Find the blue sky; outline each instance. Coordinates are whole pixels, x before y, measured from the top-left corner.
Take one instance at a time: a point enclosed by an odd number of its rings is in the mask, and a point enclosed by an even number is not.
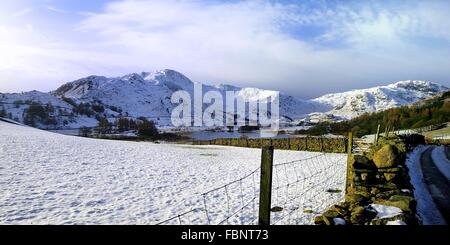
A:
[[[322,1],[318,0],[300,1],[211,1],[190,0],[186,1],[164,0],[139,1],[129,0],[106,1],[72,0],[21,0],[0,2],[0,92],[15,92],[33,90],[49,91],[66,82],[90,75],[117,76],[132,72],[149,71],[168,68],[178,70],[193,80],[213,84],[224,83],[278,90],[306,98],[310,98],[326,93],[385,84],[401,80],[431,80],[450,87],[450,1]]]

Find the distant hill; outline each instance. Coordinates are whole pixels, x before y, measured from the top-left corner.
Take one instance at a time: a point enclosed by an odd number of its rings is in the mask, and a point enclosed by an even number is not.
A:
[[[425,81],[407,80],[409,81],[402,81],[384,86],[378,86],[373,88],[353,90],[348,92],[328,94],[312,100],[324,104],[329,105],[334,108],[327,113],[338,117],[342,117],[348,119],[370,112],[382,111],[391,108],[397,107],[408,104],[434,96],[441,92],[447,91],[449,88],[433,82]]]
[[[307,130],[300,130],[296,133],[303,134],[318,135],[330,133],[346,135],[350,130],[358,137],[368,134],[372,134],[376,133],[377,127],[378,124],[382,125],[382,131],[387,127],[398,129],[412,129],[449,122],[450,120],[450,90],[437,96],[432,97],[432,98],[419,101],[410,105],[403,106],[373,113],[366,113],[362,115],[346,121],[332,123],[328,122],[323,122],[316,125]]]
[[[175,105],[171,103],[170,99],[173,92],[182,89],[193,95],[194,85],[200,83],[191,80],[179,72],[167,69],[162,71],[134,73],[118,77],[90,76],[67,83],[49,93],[34,91],[22,93],[0,93],[0,114],[20,122],[41,128],[58,129],[96,126],[99,118],[106,118],[111,121],[124,117],[136,118],[143,117],[154,121],[158,126],[171,126],[170,116]],[[384,86],[325,95],[311,100],[306,100],[280,93],[280,110],[281,122],[296,125],[301,121],[308,122],[335,121],[349,119],[367,112],[377,111],[412,103],[435,95],[449,89],[441,85],[425,81],[403,81]],[[220,92],[225,98],[225,92],[231,90],[237,92],[237,96],[246,101],[264,100],[278,91],[255,88],[241,88],[230,85],[211,86],[203,84],[203,94],[212,90]]]

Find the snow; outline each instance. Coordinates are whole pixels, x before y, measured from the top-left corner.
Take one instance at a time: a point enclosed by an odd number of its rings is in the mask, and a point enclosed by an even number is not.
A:
[[[374,209],[377,213],[376,219],[390,218],[401,214],[402,212],[402,210],[400,208],[396,207],[383,205],[377,204],[370,204],[369,206]]]
[[[447,159],[445,151],[445,146],[437,146],[439,147],[435,147],[432,152],[432,159],[435,164],[441,173],[450,181],[450,160],[448,159]]]
[[[259,167],[261,153],[259,149],[218,146],[199,146],[175,144],[155,144],[151,143],[92,139],[58,134],[0,121],[0,224],[154,224],[190,210],[197,210],[172,222],[177,225],[180,220],[185,224],[206,224],[207,220],[204,212],[199,209],[204,207],[204,201],[201,194],[240,178],[250,173]],[[293,185],[273,191],[273,206],[285,207],[283,211],[273,214],[272,220],[278,224],[313,224],[314,214],[307,214],[302,211],[311,208],[317,215],[333,204],[343,200],[343,193],[327,193],[327,189],[345,189],[345,154],[324,154],[308,152],[275,150],[274,165],[289,161],[314,157],[295,164],[275,167],[274,186],[282,186],[292,180],[292,176],[297,175],[305,179],[297,185]],[[232,211],[242,206],[241,201],[247,202],[251,197],[258,197],[259,171],[253,177],[229,185],[226,194],[222,188],[207,195],[208,213],[212,224],[218,223],[230,214],[227,210],[227,199]],[[231,224],[249,223],[256,216],[257,199],[237,216],[233,216],[227,221]]]
[[[65,120],[70,120],[65,114],[73,110],[73,107],[69,104],[47,93],[40,92],[36,91],[29,91],[31,92],[20,93],[16,93],[4,94],[0,93],[0,109],[5,109],[6,113],[11,113],[11,118],[23,123],[24,118],[24,111],[28,109],[30,102],[36,102],[43,105],[50,104],[55,107],[55,111],[53,114],[58,117],[60,125]],[[15,104],[16,101],[19,104]]]
[[[413,103],[419,100],[425,99],[437,94],[437,93],[447,91],[447,87],[427,81],[421,81],[410,80],[406,81],[402,81],[384,86],[379,86],[371,88],[355,90],[339,93],[328,94],[312,100],[314,101],[332,106],[332,110],[326,113],[345,118],[351,118],[362,114],[368,112],[380,111],[399,106]]]
[[[340,218],[333,218],[334,224],[337,225],[345,225],[346,223],[344,219]]]
[[[388,225],[406,225],[406,223],[404,221],[400,220],[397,220],[393,221],[389,221],[385,224]]]
[[[91,126],[95,122],[95,117],[89,118],[78,114],[73,106],[63,101],[62,97],[71,98],[77,103],[102,104],[105,108],[105,117],[114,119],[120,116],[137,118],[146,117],[154,121],[161,126],[171,126],[170,113],[176,105],[172,104],[170,100],[172,93],[180,89],[188,91],[193,98],[194,85],[200,83],[192,81],[181,73],[168,69],[162,71],[133,73],[118,77],[109,78],[101,76],[90,76],[67,83],[50,93],[45,93],[34,91],[18,94],[0,94],[0,103],[11,103],[17,100],[29,100],[43,104],[49,103],[60,108],[67,108],[58,113],[58,128],[71,128],[85,126]],[[328,94],[315,99],[305,100],[282,93],[279,94],[280,114],[282,123],[293,123],[303,121],[319,122],[324,121],[337,121],[359,115],[366,112],[378,111],[415,102],[449,89],[441,85],[423,81],[404,81],[384,86],[350,91],[342,93]],[[236,91],[238,97],[247,101],[263,100],[277,93],[277,91],[267,90],[256,88],[241,88],[229,85],[213,86],[203,84],[203,94],[212,90],[220,92],[224,98],[227,90]],[[13,117],[23,122],[22,116],[27,106],[16,108],[12,104],[4,106],[7,112],[11,112]],[[122,110],[121,114],[110,109],[114,107]],[[73,118],[68,115],[75,113]],[[63,123],[69,121],[67,125]]]
[[[411,178],[411,183],[414,188],[414,196],[417,203],[417,208],[416,206],[417,213],[421,220],[424,225],[442,225],[446,223],[432,199],[432,198],[424,182],[420,162],[420,155],[430,146],[418,146],[411,152],[408,155],[406,163],[409,170],[409,174]]]
[[[262,101],[267,98],[271,97],[272,98],[277,95],[278,92],[276,91],[268,90],[264,90],[256,88],[244,88],[240,90],[239,90],[237,94],[237,96],[238,96],[249,101]]]

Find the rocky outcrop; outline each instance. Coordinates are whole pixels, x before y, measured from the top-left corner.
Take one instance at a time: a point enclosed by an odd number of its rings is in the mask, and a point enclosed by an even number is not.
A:
[[[398,151],[396,147],[391,145],[387,144],[373,154],[373,161],[377,168],[390,168],[395,167],[397,163],[397,159]]]
[[[381,138],[378,143],[371,146],[369,150],[361,155],[352,155],[349,160],[348,165],[350,178],[344,202],[334,205],[321,215],[315,218],[315,224],[330,225],[336,225],[335,220],[343,219],[346,224],[369,225],[382,225],[386,224],[390,221],[394,221],[406,224],[416,224],[415,212],[416,202],[412,194],[412,187],[410,183],[405,163],[406,147],[402,140],[396,136],[392,136],[388,138]],[[390,207],[402,212],[388,217],[378,217],[377,211],[371,206],[375,204]],[[340,220],[338,223],[343,224]]]

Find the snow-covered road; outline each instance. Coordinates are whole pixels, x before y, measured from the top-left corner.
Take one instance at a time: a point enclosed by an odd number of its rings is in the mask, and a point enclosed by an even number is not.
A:
[[[439,171],[435,165],[434,167],[433,161],[437,160],[436,155],[433,160],[431,155],[431,150],[433,150],[434,146],[428,146],[420,145],[411,152],[408,155],[406,163],[408,167],[411,179],[411,183],[414,187],[414,195],[417,202],[417,214],[421,221],[425,225],[445,225],[446,223],[445,218],[441,212],[436,202],[436,198],[435,191],[439,191],[440,186],[433,182],[438,180],[435,178]],[[444,195],[443,198],[449,198]]]
[[[217,146],[200,146],[102,140],[61,135],[23,126],[0,122],[0,224],[154,224],[194,208],[203,207],[204,201],[201,194],[237,179],[259,168],[261,151],[257,149]],[[334,203],[343,200],[343,193],[327,193],[327,189],[344,189],[345,175],[345,154],[325,154],[306,152],[276,150],[274,159],[275,164],[315,156],[315,158],[287,166],[285,177],[274,178],[274,185],[280,186],[291,181],[292,173],[303,176],[306,180],[296,186],[295,193],[302,193],[308,190],[308,194],[292,200],[287,205],[283,197],[295,195],[293,187],[273,192],[274,205],[283,204],[287,213],[288,206],[300,216],[279,222],[288,223],[311,224],[315,215]],[[229,206],[255,196],[255,180],[248,178],[238,186],[229,186],[228,197],[223,193],[216,193],[208,196],[208,206],[211,223],[217,223],[227,215],[227,201],[232,202]],[[183,223],[196,224],[205,224],[207,220],[201,211],[182,218]],[[227,222],[239,224],[255,215],[253,208],[247,214],[230,218]],[[313,214],[303,214],[304,209],[311,209]],[[281,211],[274,219],[284,215]]]
[[[450,160],[447,158],[446,153],[446,147],[444,146],[435,146],[432,152],[432,158],[433,162],[442,174],[446,177],[449,182],[450,180]]]

